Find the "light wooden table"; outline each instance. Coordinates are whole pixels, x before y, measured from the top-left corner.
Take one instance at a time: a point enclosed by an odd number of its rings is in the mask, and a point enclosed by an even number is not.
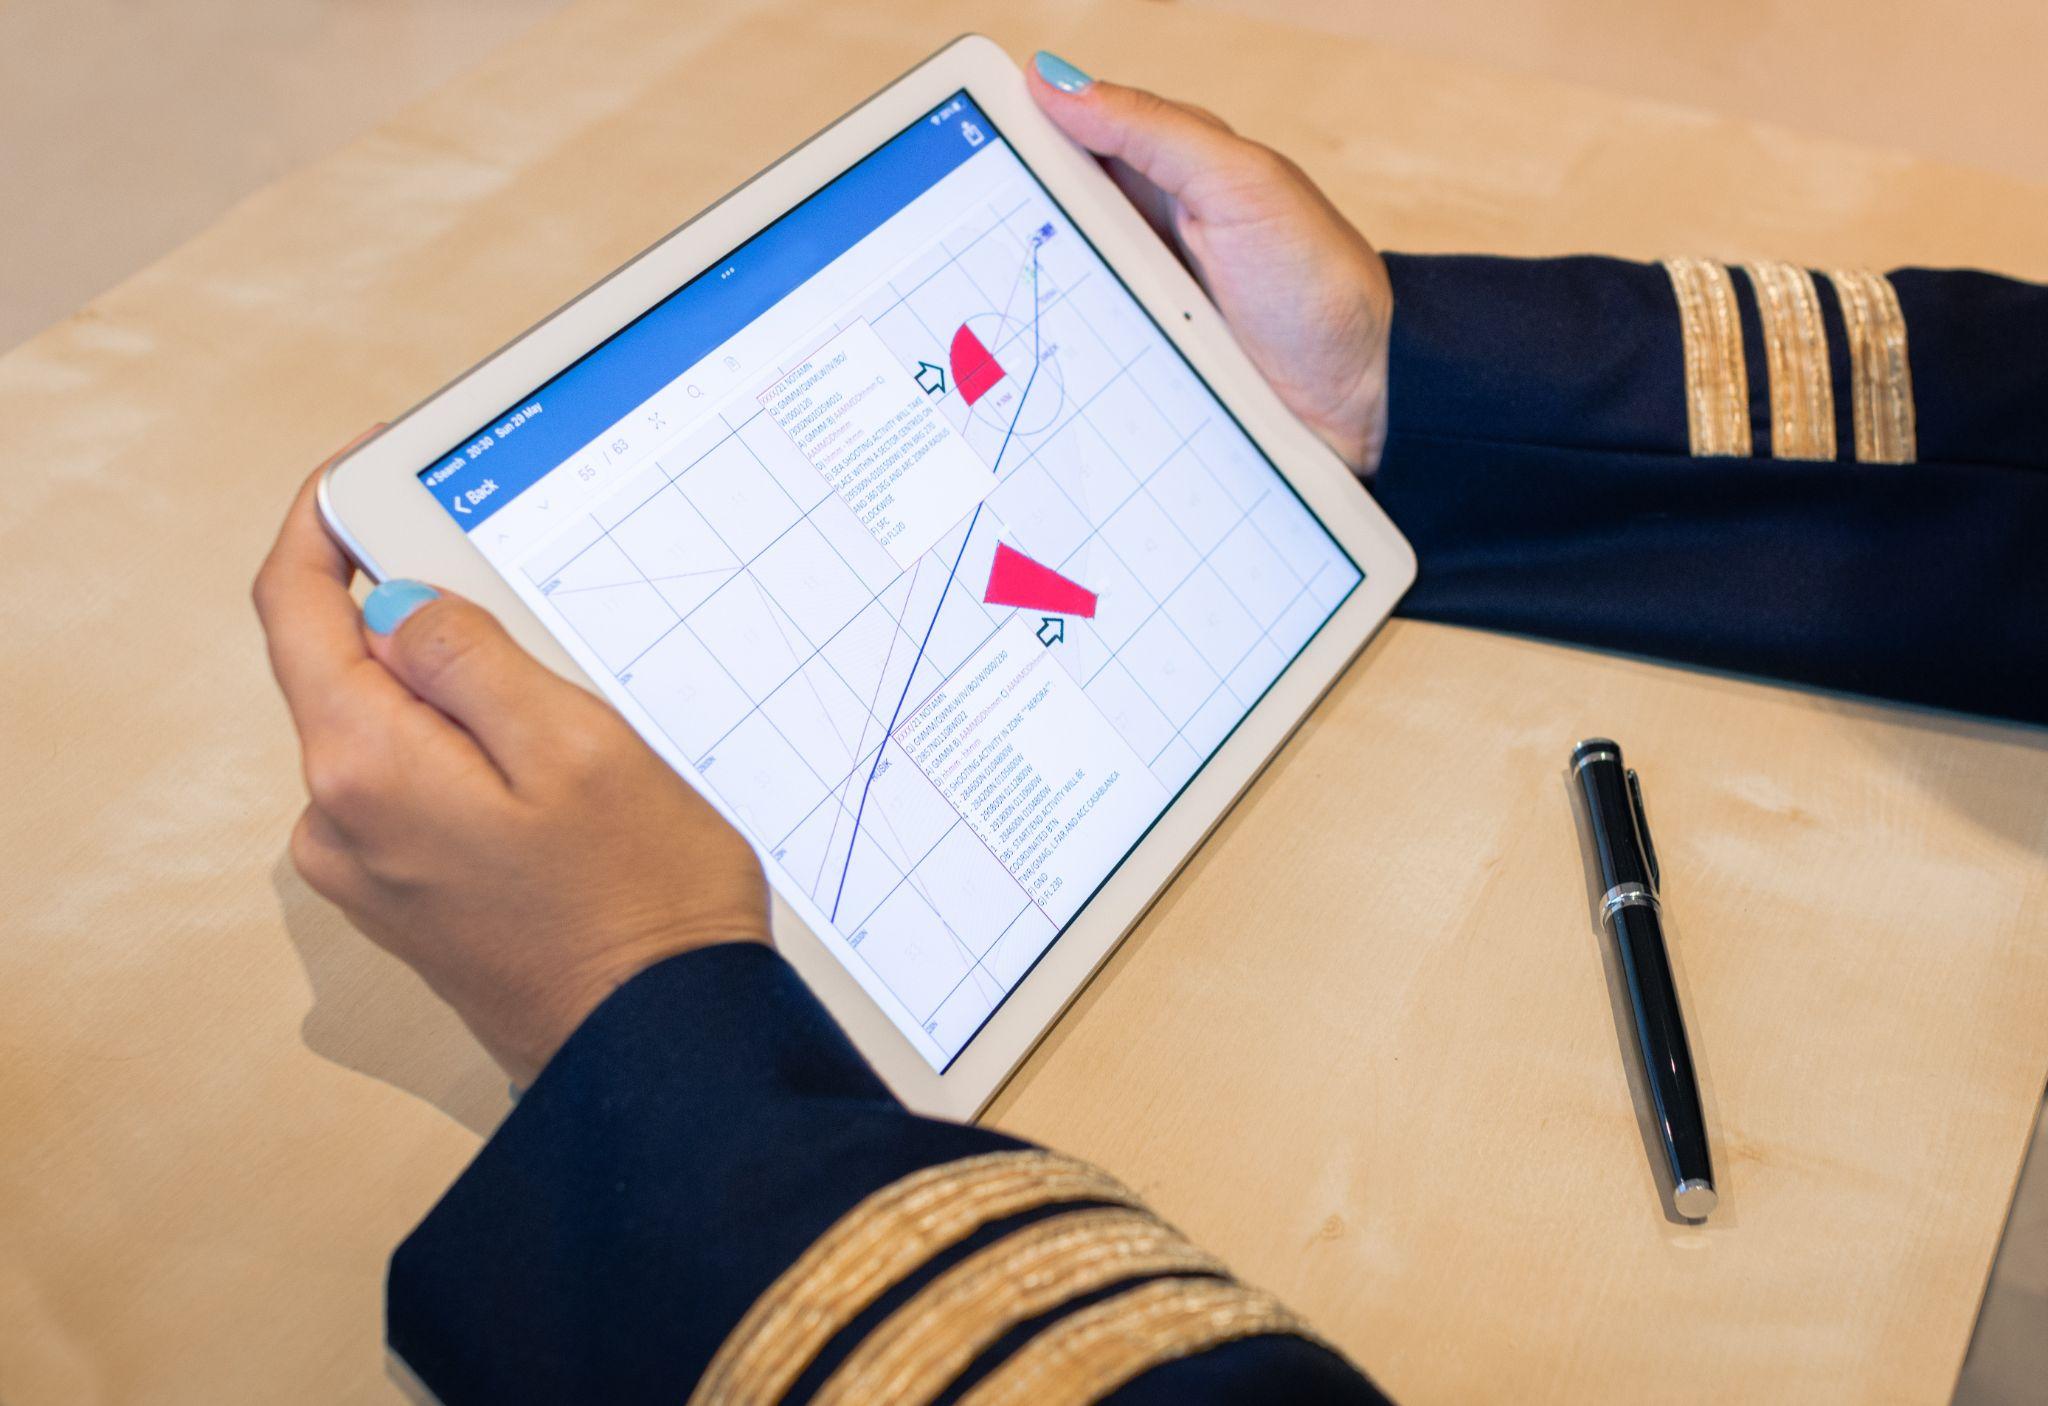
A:
[[[264,670],[245,586],[292,485],[329,446],[427,392],[965,26],[1197,98],[1297,156],[1387,246],[1978,264],[2048,276],[2048,190],[1222,16],[1130,4],[724,5],[622,0],[572,9],[371,137],[255,196],[199,239],[0,361],[0,556],[8,704],[0,752],[0,1394],[8,1403],[388,1399],[379,1341],[383,1260],[503,1114],[503,1079],[414,980],[351,933],[291,875],[282,848],[299,796],[292,741]],[[1403,1400],[1942,1400],[1955,1377],[2048,1066],[2048,747],[2042,733],[1895,710],[1480,634],[1396,622],[1367,652],[996,1105],[996,1121],[1117,1169],[1189,1231],[1301,1308]],[[1572,738],[1614,732],[1648,774],[1723,1176],[1723,1210],[1706,1229],[1663,1220],[1636,1116],[1600,938],[1589,917],[1562,764]]]

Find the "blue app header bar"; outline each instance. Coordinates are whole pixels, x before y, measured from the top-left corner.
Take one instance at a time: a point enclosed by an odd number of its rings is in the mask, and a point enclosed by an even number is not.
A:
[[[890,140],[780,219],[477,432],[473,439],[418,475],[448,515],[470,531],[641,403],[750,323],[978,151],[996,131],[963,91]]]

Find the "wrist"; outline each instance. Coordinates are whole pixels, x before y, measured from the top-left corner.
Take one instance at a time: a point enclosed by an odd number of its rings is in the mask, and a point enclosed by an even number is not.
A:
[[[545,975],[526,993],[484,993],[472,1000],[448,998],[484,1048],[518,1088],[528,1088],[576,1031],[615,993],[647,971],[675,957],[712,948],[739,945],[773,946],[763,924],[760,928],[746,927],[718,935],[689,935],[608,951],[600,959]]]
[[[1388,393],[1393,302],[1391,283],[1383,263],[1367,249],[1368,260],[1354,275],[1339,280],[1344,291],[1332,305],[1344,309],[1328,322],[1326,355],[1283,364],[1274,380],[1277,389],[1359,478],[1369,481],[1379,466],[1389,429]],[[1325,377],[1320,391],[1311,390],[1319,361]]]
[[[1379,317],[1371,338],[1372,351],[1363,375],[1361,389],[1364,406],[1356,455],[1346,460],[1361,480],[1370,482],[1379,467],[1387,438],[1389,423],[1391,337],[1394,303],[1390,279],[1383,263],[1378,265],[1375,291]]]
[[[1383,353],[1361,371],[1358,382],[1345,398],[1345,414],[1331,422],[1311,425],[1359,479],[1369,481],[1377,470],[1384,450],[1388,426],[1387,363]]]
[[[1370,481],[1378,469],[1384,451],[1388,422],[1388,380],[1386,363],[1383,357],[1377,367],[1373,369],[1369,404],[1364,414],[1352,452],[1344,455],[1346,462],[1361,480]]]

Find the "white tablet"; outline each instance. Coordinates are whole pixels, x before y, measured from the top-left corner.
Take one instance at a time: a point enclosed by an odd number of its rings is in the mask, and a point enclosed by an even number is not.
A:
[[[414,410],[332,469],[322,500],[328,523],[371,575],[437,581],[486,605],[544,661],[590,684],[751,839],[773,884],[777,943],[900,1097],[917,1110],[968,1117],[980,1109],[1385,617],[1414,575],[1413,553],[1336,457],[1277,401],[1190,278],[1103,172],[1037,111],[1019,71],[994,44],[964,37]]]

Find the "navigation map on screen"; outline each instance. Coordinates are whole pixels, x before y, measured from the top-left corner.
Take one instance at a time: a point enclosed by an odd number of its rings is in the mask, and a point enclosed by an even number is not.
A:
[[[1362,578],[1360,570],[1273,468],[969,98],[950,99],[420,475],[423,484],[650,742],[746,832],[780,891],[936,1070],[945,1068]]]

